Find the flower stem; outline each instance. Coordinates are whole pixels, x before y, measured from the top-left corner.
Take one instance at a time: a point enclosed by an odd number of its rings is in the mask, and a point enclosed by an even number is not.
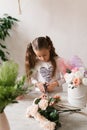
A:
[[[66,110],[62,110],[58,111],[59,113],[68,112],[77,112],[82,110],[80,109],[69,109],[71,110],[67,109]]]

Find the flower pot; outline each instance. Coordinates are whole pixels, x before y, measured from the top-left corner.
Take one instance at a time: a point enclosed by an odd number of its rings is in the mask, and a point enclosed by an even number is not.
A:
[[[10,130],[10,128],[9,123],[6,116],[4,112],[0,113],[0,130]]]
[[[86,107],[86,101],[87,103],[86,97],[87,99],[86,94],[87,93],[86,90],[87,92],[86,86],[82,85],[76,86],[78,87],[73,87],[72,84],[69,84],[68,87],[68,101],[72,106],[79,107],[81,108]]]

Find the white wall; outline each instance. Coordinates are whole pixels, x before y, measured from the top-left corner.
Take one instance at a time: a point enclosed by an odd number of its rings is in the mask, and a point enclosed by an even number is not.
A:
[[[87,4],[87,0],[20,0],[21,4],[22,14],[20,15],[18,11],[18,1],[16,0],[0,0],[0,16],[5,13],[7,13],[12,16],[18,18],[20,21],[16,27],[15,27],[11,33],[11,37],[10,37],[6,39],[6,43],[11,53],[11,57],[17,61],[19,63],[20,67],[20,74],[24,73],[24,61],[26,46],[28,42],[32,41],[35,37],[40,36],[46,36],[46,35],[50,36],[53,42],[57,52],[59,55],[67,59],[70,59],[73,55],[77,55],[81,57],[86,66],[87,64],[87,56],[86,58],[87,52]]]

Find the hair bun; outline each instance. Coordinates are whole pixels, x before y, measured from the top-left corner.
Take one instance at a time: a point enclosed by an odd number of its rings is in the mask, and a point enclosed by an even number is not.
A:
[[[46,40],[50,40],[50,37],[48,36],[46,36]]]
[[[46,36],[46,39],[48,43],[52,46],[52,42],[49,36]]]

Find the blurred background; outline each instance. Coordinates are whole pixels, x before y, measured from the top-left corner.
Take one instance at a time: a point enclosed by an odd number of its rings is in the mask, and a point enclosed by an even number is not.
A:
[[[85,65],[87,65],[87,0],[0,0],[0,16],[1,18],[4,13],[6,13],[20,20],[17,25],[13,27],[12,31],[10,32],[11,36],[6,38],[5,43],[10,53],[10,57],[16,61],[19,64],[20,68],[20,75],[25,73],[25,67],[24,63],[25,59],[25,53],[27,45],[30,42],[37,37],[41,36],[45,36],[48,35],[51,39],[52,40],[55,47],[57,53],[62,57],[68,60],[72,58],[72,56],[77,55],[82,59]]]

